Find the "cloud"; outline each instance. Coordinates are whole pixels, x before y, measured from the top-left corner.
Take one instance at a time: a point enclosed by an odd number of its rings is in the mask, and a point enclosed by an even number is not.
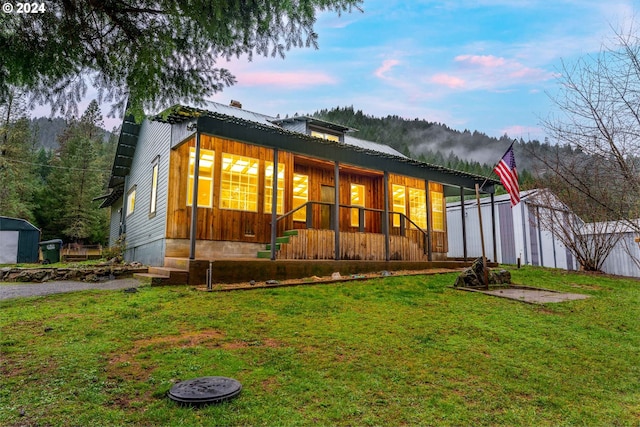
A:
[[[400,63],[400,61],[393,59],[387,59],[389,60],[384,60],[382,65],[379,68],[375,70],[374,75],[379,78],[382,79],[390,79],[384,74],[387,72],[392,68]]]
[[[465,82],[463,79],[443,73],[441,73],[432,76],[430,80],[432,82],[442,86],[446,86],[453,89],[463,88],[465,86]]]
[[[504,67],[507,61],[503,58],[496,57],[492,55],[460,55],[454,58],[455,61],[471,68],[489,68]]]
[[[502,129],[500,133],[505,134],[512,138],[522,138],[526,140],[533,139],[542,139],[544,136],[544,132],[541,128],[533,126],[516,125],[512,125]]]
[[[471,55],[467,54],[455,56],[454,61],[457,68],[449,72],[434,74],[429,80],[430,82],[453,89],[482,90],[502,91],[513,86],[527,84],[535,84],[556,78],[558,74],[541,68],[528,67],[516,60],[492,55]]]
[[[271,86],[293,88],[312,87],[322,85],[332,85],[337,83],[337,80],[331,75],[321,72],[298,71],[286,72],[275,72],[265,71],[263,72],[252,72],[238,73],[236,76],[238,81],[238,85],[243,86]]]

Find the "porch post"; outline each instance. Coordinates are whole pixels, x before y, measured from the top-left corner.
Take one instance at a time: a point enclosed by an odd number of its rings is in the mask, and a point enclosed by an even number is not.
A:
[[[335,253],[334,260],[340,260],[340,232],[339,199],[340,190],[339,169],[339,162],[335,160],[334,167],[334,182],[335,186],[334,197],[334,229],[335,249]]]
[[[382,229],[384,235],[385,243],[385,260],[388,261],[390,260],[390,247],[389,224],[389,176],[388,171],[385,170],[383,180],[384,192],[383,190],[384,205]]]
[[[493,191],[490,196],[491,198],[491,209],[492,227],[493,249],[493,261],[497,263],[498,262],[497,255],[497,244],[496,227],[495,204],[495,194]]]
[[[196,130],[195,139],[195,153],[194,176],[192,200],[191,222],[190,233],[190,252],[189,259],[194,260],[196,255],[197,221],[198,188],[200,155],[200,132]]]
[[[426,212],[427,234],[427,241],[426,243],[427,247],[427,260],[432,262],[432,242],[431,244],[432,236],[431,216],[430,201],[430,192],[429,181],[425,179],[425,184],[426,192],[425,190],[426,198],[425,196],[426,202]]]
[[[467,261],[467,246],[466,225],[465,214],[464,193],[464,189],[461,185],[460,189],[461,207],[462,232],[463,240],[463,257],[464,261]]]
[[[270,258],[272,261],[276,259],[276,249],[277,227],[277,204],[278,182],[278,149],[274,147],[273,152],[273,160],[272,183],[272,201],[271,224],[271,253]]]

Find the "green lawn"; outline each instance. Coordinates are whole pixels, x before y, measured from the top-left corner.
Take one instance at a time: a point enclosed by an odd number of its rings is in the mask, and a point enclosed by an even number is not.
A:
[[[482,425],[640,425],[640,281],[530,268],[512,270],[513,282],[591,295],[590,299],[540,306],[450,289],[456,275],[394,277],[358,282],[244,291],[204,293],[187,287],[142,287],[137,294],[118,291],[92,291],[0,302],[0,425]],[[176,381],[211,375],[231,376],[243,384],[242,394],[231,402],[199,408],[181,407],[164,397]]]

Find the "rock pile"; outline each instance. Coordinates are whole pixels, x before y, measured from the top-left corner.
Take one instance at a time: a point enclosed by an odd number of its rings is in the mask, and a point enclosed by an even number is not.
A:
[[[132,264],[112,265],[108,264],[102,265],[89,266],[56,268],[26,268],[8,267],[0,268],[0,282],[44,282],[52,280],[69,280],[89,282],[98,282],[132,275],[133,273],[146,272],[147,268],[138,263],[130,263]]]
[[[481,256],[475,260],[470,268],[466,268],[457,278],[454,284],[454,287],[480,288],[485,288],[484,281],[484,268]],[[509,271],[503,270],[494,271],[488,268],[488,279],[489,285],[502,285],[511,283],[511,276]]]

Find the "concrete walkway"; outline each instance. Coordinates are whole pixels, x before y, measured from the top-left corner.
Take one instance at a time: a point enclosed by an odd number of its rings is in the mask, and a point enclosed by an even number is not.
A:
[[[50,281],[42,283],[24,283],[20,284],[10,283],[0,283],[0,300],[4,300],[23,297],[43,296],[54,294],[96,289],[99,290],[115,290],[131,288],[136,288],[142,284],[137,280],[132,278],[123,278],[109,281],[93,283],[77,281]]]
[[[515,300],[527,303],[538,304],[563,302],[573,300],[579,300],[589,298],[589,295],[559,292],[545,289],[514,285],[508,287],[486,290],[481,289],[463,288],[457,288],[462,290],[482,293],[493,296]]]

